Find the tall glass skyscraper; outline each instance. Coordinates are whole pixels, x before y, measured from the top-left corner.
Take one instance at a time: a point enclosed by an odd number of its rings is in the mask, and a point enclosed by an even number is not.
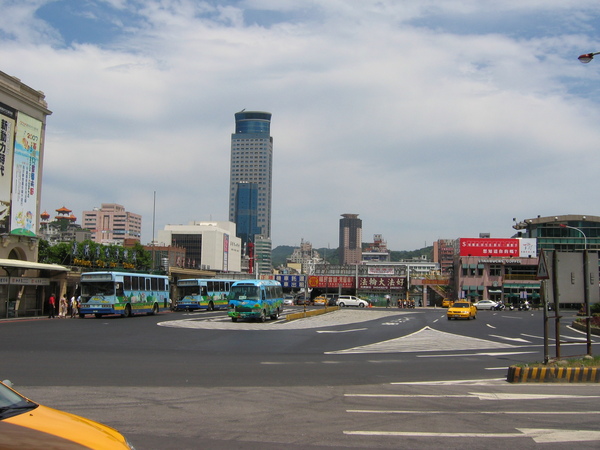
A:
[[[229,221],[236,223],[238,237],[242,238],[243,244],[254,242],[257,235],[269,240],[271,236],[272,176],[273,140],[270,135],[271,113],[258,111],[243,111],[235,113],[235,131],[232,135],[231,142],[229,215]]]

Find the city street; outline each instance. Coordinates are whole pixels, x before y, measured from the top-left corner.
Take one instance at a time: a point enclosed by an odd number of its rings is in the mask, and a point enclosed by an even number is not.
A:
[[[577,442],[578,448],[597,448],[600,441],[597,385],[512,385],[505,382],[508,365],[543,360],[542,311],[480,311],[475,321],[447,321],[444,309],[348,309],[293,322],[231,322],[224,312],[168,313],[124,319],[119,317],[0,321],[0,338],[3,342],[1,379],[10,379],[20,392],[44,404],[110,424],[127,436],[137,449],[228,448],[255,449],[298,448],[538,448],[564,448],[566,442]],[[585,354],[585,343],[563,345],[562,356]],[[563,320],[563,340],[581,341],[585,336],[566,327],[571,321]],[[600,344],[594,343],[594,352],[600,351]]]

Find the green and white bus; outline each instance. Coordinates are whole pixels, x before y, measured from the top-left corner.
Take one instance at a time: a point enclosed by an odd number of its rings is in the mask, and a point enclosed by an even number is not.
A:
[[[236,280],[226,279],[182,279],[177,282],[178,291],[177,300],[174,306],[174,310],[181,311],[207,310],[212,311],[218,309],[228,308],[227,298],[231,287]]]
[[[83,318],[87,314],[93,314],[97,317],[109,314],[117,314],[128,317],[138,313],[155,314],[170,308],[170,301],[169,280],[167,276],[161,275],[142,274],[106,271],[107,272],[90,272],[81,274],[81,297],[79,309],[79,317]]]
[[[228,314],[234,323],[239,319],[256,319],[264,323],[268,317],[275,321],[283,310],[283,294],[281,282],[273,280],[255,280],[242,280],[238,281],[232,285],[229,295],[229,307]]]

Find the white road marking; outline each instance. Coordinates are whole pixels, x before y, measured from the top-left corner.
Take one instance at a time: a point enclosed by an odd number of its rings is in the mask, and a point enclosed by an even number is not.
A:
[[[496,329],[496,327],[489,324],[487,324],[485,325],[493,329]]]
[[[518,342],[527,343],[531,343],[531,342],[521,338],[514,338],[496,335],[490,335],[491,337],[495,337],[501,339]]]
[[[447,357],[453,357],[476,356],[503,356],[510,355],[527,354],[538,353],[531,351],[529,352],[486,352],[470,353],[452,354],[430,355],[417,355],[418,358],[426,358]]]
[[[531,438],[537,443],[579,442],[600,440],[600,431],[576,430],[538,429],[520,428],[518,433],[455,433],[433,432],[401,432],[379,431],[343,431],[347,435],[378,436],[417,437],[428,437],[467,438],[504,438],[527,437]]]
[[[470,350],[499,349],[504,349],[515,348],[514,345],[465,336],[439,331],[426,326],[420,330],[405,336],[373,344],[346,349],[327,353],[332,354],[382,353],[420,352]]]
[[[363,331],[369,329],[367,328],[359,328],[359,329],[339,330],[317,330],[317,333],[345,333],[359,331]]]
[[[451,415],[591,415],[599,415],[600,411],[453,411]],[[345,410],[349,413],[374,414],[435,414],[446,415],[450,413],[448,411],[424,410]]]

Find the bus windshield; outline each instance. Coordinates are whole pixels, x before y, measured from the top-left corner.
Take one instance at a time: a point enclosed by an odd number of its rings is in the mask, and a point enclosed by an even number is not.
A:
[[[254,300],[260,300],[260,288],[256,286],[233,286],[230,292],[229,299],[234,300],[247,300],[245,299]]]
[[[179,291],[182,298],[186,296],[196,296],[201,295],[206,296],[207,294],[207,290],[206,286],[181,286],[183,287],[179,287]]]
[[[82,290],[81,295],[83,303],[87,303],[92,296],[98,296],[115,295],[115,287],[114,282],[86,282],[81,284],[81,288]]]

